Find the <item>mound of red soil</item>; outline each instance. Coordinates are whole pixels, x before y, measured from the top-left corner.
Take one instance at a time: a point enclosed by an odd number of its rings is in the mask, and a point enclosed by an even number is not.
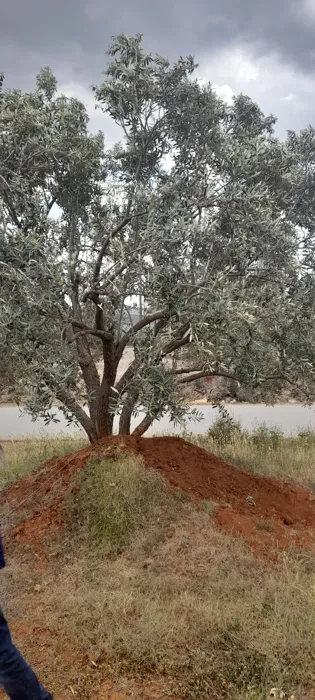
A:
[[[180,488],[196,501],[207,500],[215,503],[214,518],[218,526],[226,531],[242,536],[249,544],[255,554],[274,557],[279,550],[295,547],[311,550],[315,547],[315,493],[292,484],[269,478],[265,478],[249,474],[226,463],[202,449],[180,438],[172,437],[140,438],[118,436],[105,439],[93,446],[67,456],[60,460],[50,460],[32,475],[9,487],[1,496],[1,505],[5,505],[16,524],[11,531],[11,536],[18,541],[38,547],[44,534],[56,531],[63,526],[62,515],[65,498],[73,482],[73,478],[78,469],[84,468],[89,458],[110,456],[116,448],[141,455],[146,466],[158,470],[172,486]],[[33,516],[28,517],[29,510]]]

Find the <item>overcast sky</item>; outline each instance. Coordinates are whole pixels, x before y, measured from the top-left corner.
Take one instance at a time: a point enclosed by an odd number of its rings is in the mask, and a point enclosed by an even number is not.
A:
[[[109,141],[114,138],[115,132],[98,111],[95,115],[89,89],[91,83],[99,81],[105,64],[104,51],[112,35],[123,32],[130,34],[144,32],[146,47],[175,59],[180,55],[194,54],[199,63],[199,76],[213,82],[223,97],[230,100],[233,93],[245,92],[257,101],[265,112],[273,112],[279,117],[278,132],[284,136],[286,129],[299,129],[311,122],[315,127],[315,0],[153,0],[83,0],[0,0],[0,70],[6,75],[6,85],[28,89],[33,86],[35,76],[41,66],[50,65],[54,70],[62,90],[83,100],[92,113],[91,128],[99,127],[107,131]]]

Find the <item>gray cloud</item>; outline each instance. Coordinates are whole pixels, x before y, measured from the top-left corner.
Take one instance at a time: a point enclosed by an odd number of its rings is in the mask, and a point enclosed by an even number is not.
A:
[[[92,82],[98,81],[105,63],[104,51],[113,34],[143,32],[147,46],[152,50],[167,54],[172,58],[189,53],[209,57],[209,79],[216,82],[219,71],[212,76],[210,59],[220,51],[238,46],[245,46],[257,59],[272,54],[291,71],[315,78],[315,0],[215,0],[135,0],[118,0],[110,4],[102,0],[23,0],[2,0],[0,14],[0,70],[5,72],[7,83],[27,88],[33,83],[35,74],[41,65],[51,64],[62,84],[69,83],[86,87]],[[232,89],[243,89],[242,81],[233,80],[233,69],[229,78],[232,82]],[[297,79],[294,84],[282,98],[296,93]],[[250,88],[245,83],[244,90],[251,94]],[[285,108],[290,109],[289,98]]]
[[[148,42],[153,48],[174,55],[178,53],[196,52],[207,49],[211,52],[235,40],[252,42],[258,52],[275,50],[289,61],[307,70],[314,69],[314,50],[315,24],[308,21],[303,5],[311,0],[270,0],[161,0],[157,2],[138,0],[118,0],[110,4],[100,0],[26,0],[2,0],[0,16],[0,39],[7,43],[13,43],[22,59],[30,59],[37,54],[47,61],[51,60],[58,65],[61,60],[74,54],[77,64],[70,67],[80,73],[93,73],[100,70],[100,59],[111,35],[123,31],[129,33],[144,32]],[[2,62],[6,63],[6,53],[2,44],[1,56]],[[14,69],[18,68],[18,60],[14,60]],[[21,63],[20,67],[23,74],[25,66]],[[10,71],[10,65],[3,66]]]

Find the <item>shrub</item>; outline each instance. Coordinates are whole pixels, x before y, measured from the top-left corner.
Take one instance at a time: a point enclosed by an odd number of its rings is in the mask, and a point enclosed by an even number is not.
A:
[[[222,407],[219,407],[219,417],[209,429],[208,432],[208,437],[216,442],[220,445],[228,444],[231,443],[236,434],[241,434],[241,428],[240,423],[234,420],[226,409]]]

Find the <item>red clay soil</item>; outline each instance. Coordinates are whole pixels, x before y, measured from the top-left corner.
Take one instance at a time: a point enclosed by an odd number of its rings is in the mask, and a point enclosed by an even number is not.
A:
[[[173,487],[178,487],[192,497],[195,502],[205,500],[215,502],[214,519],[218,527],[230,533],[242,536],[249,544],[254,554],[274,558],[278,551],[294,547],[315,551],[315,493],[287,482],[252,475],[228,464],[200,448],[177,437],[134,438],[117,436],[105,439],[95,445],[60,459],[51,460],[43,465],[32,475],[22,479],[18,484],[10,486],[1,496],[0,505],[5,506],[14,523],[19,522],[10,531],[11,537],[23,544],[31,544],[38,550],[41,546],[42,536],[60,529],[63,525],[62,514],[66,496],[73,483],[74,476],[78,469],[84,468],[91,456],[110,457],[117,448],[141,455],[146,466],[160,472]],[[26,515],[31,509],[32,517]]]

